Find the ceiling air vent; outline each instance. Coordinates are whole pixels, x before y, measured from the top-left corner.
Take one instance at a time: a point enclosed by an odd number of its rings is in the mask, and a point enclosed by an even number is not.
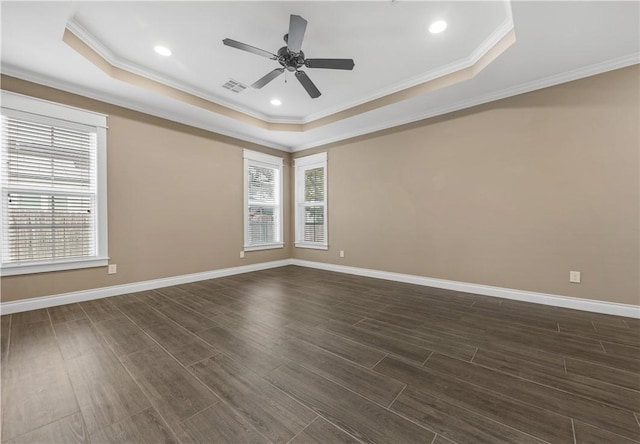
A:
[[[238,93],[239,93],[245,90],[248,86],[243,84],[238,81],[231,79],[229,79],[226,83],[222,85],[222,87],[233,92]]]

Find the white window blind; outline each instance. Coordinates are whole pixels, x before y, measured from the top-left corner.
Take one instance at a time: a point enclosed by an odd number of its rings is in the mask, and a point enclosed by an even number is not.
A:
[[[245,250],[272,248],[279,248],[283,247],[282,236],[282,159],[277,157],[251,151],[244,150],[245,202]]]
[[[296,212],[295,216],[296,242],[296,247],[327,249],[328,245],[327,233],[326,188],[327,181],[326,174],[326,152],[295,159],[295,186]]]
[[[66,263],[97,259],[105,253],[106,232],[100,233],[100,212],[106,212],[106,202],[99,202],[98,166],[99,158],[99,131],[97,127],[2,107],[2,137],[0,151],[0,187],[2,191],[1,246],[2,267],[3,275],[18,274],[21,266],[28,272],[47,271],[70,268],[81,268],[79,266],[46,267],[38,270],[37,266]],[[19,104],[29,103],[22,95]],[[36,108],[40,101],[32,99]]]

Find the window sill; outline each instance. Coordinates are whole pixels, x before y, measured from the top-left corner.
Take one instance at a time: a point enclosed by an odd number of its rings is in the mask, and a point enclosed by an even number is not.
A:
[[[246,246],[244,247],[244,251],[255,251],[271,249],[280,249],[284,247],[284,243],[275,243],[273,244],[269,244],[250,246]]]
[[[326,244],[318,244],[300,243],[296,243],[295,246],[297,248],[315,249],[320,250],[328,250],[328,245]]]
[[[107,257],[102,257],[100,258],[62,260],[53,262],[16,264],[5,265],[0,268],[0,276],[8,276],[49,272],[98,267],[107,266],[109,258]]]

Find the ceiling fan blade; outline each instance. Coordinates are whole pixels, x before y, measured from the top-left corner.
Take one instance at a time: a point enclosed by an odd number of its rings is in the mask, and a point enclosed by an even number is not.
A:
[[[296,71],[295,75],[299,82],[300,82],[311,98],[318,98],[321,94],[315,85],[311,80],[306,74],[305,72],[301,71]]]
[[[344,70],[352,70],[355,66],[353,59],[306,59],[305,66],[309,68],[339,69]]]
[[[254,88],[259,89],[265,86],[284,72],[284,68],[278,68],[280,69],[275,69],[264,76],[252,84],[251,87]]]
[[[223,40],[223,44],[231,47],[250,52],[254,54],[272,59],[276,59],[277,57],[276,55],[264,50],[227,38]]]
[[[290,18],[289,33],[288,31],[287,45],[289,50],[294,53],[300,53],[302,44],[304,37],[307,25],[307,21],[300,16],[296,15],[291,15]]]

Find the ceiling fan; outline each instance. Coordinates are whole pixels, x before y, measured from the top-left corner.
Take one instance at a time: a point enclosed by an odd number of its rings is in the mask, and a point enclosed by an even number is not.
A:
[[[222,41],[224,45],[239,49],[277,61],[283,67],[274,69],[251,85],[253,88],[260,89],[279,76],[284,73],[285,69],[291,72],[295,72],[295,76],[312,99],[318,97],[322,94],[304,71],[299,71],[300,67],[351,70],[355,67],[353,59],[306,59],[301,49],[307,25],[307,21],[299,15],[290,15],[289,33],[284,35],[284,40],[287,45],[279,49],[276,54],[227,38]]]

